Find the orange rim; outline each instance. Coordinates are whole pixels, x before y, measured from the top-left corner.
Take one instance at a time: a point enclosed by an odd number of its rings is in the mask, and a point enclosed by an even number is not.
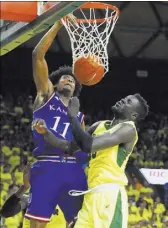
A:
[[[80,7],[78,8],[83,9],[91,9],[89,8],[96,9],[104,9],[109,8],[114,11],[115,11],[118,17],[119,17],[120,12],[118,8],[112,5],[100,2],[88,2],[84,4]],[[97,19],[78,19],[77,17],[76,22],[79,23],[88,23],[86,22],[92,23],[96,21],[97,23],[101,23],[107,20],[107,18]],[[111,18],[109,19],[113,20],[114,16]],[[64,19],[66,23],[66,16]]]

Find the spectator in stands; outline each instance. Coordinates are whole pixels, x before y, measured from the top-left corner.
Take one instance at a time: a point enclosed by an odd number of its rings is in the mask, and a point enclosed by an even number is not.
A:
[[[161,203],[160,197],[156,197],[154,204],[154,213],[158,214],[162,216],[162,215],[166,210],[165,206],[163,206],[165,205]]]

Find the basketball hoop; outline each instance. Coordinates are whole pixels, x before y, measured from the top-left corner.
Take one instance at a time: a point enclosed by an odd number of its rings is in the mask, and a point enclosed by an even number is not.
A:
[[[82,17],[77,16],[76,20],[77,24],[76,25],[71,21],[67,18],[62,18],[62,22],[66,29],[68,33],[70,38],[72,51],[73,61],[73,66],[77,59],[82,57],[86,58],[90,56],[92,57],[93,61],[98,62],[98,64],[104,67],[104,75],[108,70],[108,58],[107,47],[109,40],[109,38],[119,17],[119,9],[113,5],[97,2],[87,2],[78,9],[76,13]],[[101,10],[104,17],[99,19],[97,14]]]

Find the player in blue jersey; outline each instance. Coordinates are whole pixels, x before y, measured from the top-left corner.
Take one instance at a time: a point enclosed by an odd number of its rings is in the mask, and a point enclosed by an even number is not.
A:
[[[74,219],[82,205],[83,198],[77,197],[72,197],[68,195],[68,191],[72,189],[87,190],[87,183],[85,175],[81,165],[77,163],[76,158],[65,156],[66,148],[62,147],[60,142],[56,148],[46,142],[44,136],[33,130],[33,135],[36,146],[32,154],[39,160],[32,165],[30,175],[30,198],[27,211],[25,217],[30,219],[31,228],[45,228],[50,219],[51,216],[55,209],[56,205],[59,205],[64,214],[66,220],[68,224],[72,224]],[[64,66],[60,68],[48,76],[48,67],[45,59],[45,55],[62,25],[60,21],[58,21],[53,26],[45,35],[34,49],[32,61],[33,61],[33,76],[37,91],[37,95],[34,104],[34,108],[33,119],[43,119],[46,123],[48,128],[55,136],[61,142],[61,140],[72,141],[73,137],[67,110],[68,103],[71,97],[79,95],[81,88],[80,84],[77,81],[72,72],[72,68]],[[79,112],[78,117],[79,122],[83,125],[83,114]],[[69,15],[68,17],[73,20],[73,16]]]

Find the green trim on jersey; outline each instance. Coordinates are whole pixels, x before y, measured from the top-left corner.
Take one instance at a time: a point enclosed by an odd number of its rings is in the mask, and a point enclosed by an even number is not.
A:
[[[126,159],[129,154],[125,149],[124,147],[120,146],[118,147],[117,158],[117,163],[119,167],[121,167],[123,163]]]

